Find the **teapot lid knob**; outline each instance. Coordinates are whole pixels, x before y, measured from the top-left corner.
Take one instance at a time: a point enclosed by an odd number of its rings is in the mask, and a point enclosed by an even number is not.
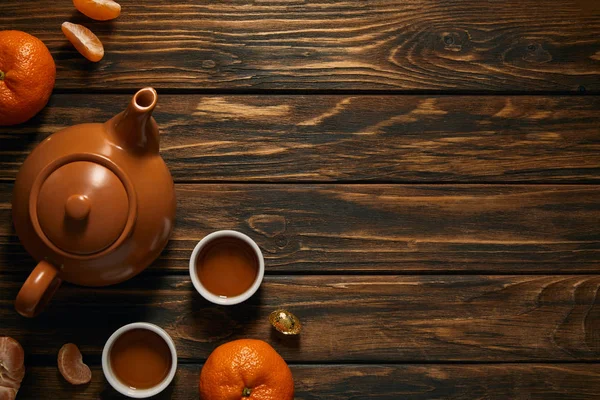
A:
[[[46,171],[42,171],[34,184],[30,198],[30,212],[31,220],[39,237],[48,241],[46,246],[56,247],[55,251],[66,253],[68,255],[91,256],[119,243],[126,238],[136,218],[136,204],[134,190],[126,175],[121,172],[119,168],[103,157],[91,154],[75,154],[49,164]]]
[[[82,220],[88,217],[91,208],[91,204],[89,199],[87,196],[79,194],[76,194],[69,196],[65,204],[65,209],[66,215],[70,218],[77,220]]]

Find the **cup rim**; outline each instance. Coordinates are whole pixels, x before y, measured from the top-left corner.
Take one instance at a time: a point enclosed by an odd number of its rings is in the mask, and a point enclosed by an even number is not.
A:
[[[147,398],[157,395],[170,385],[176,373],[178,361],[176,348],[174,342],[168,333],[157,325],[145,322],[131,323],[121,327],[112,334],[107,341],[103,349],[102,356],[102,369],[105,377],[111,386],[120,393],[131,398]],[[120,382],[113,373],[109,358],[110,352],[115,341],[123,334],[134,329],[143,329],[151,331],[159,335],[166,343],[170,349],[172,362],[171,368],[167,376],[162,382],[154,387],[146,389],[133,389]]]
[[[264,276],[264,272],[265,268],[263,255],[259,247],[253,239],[246,235],[240,232],[232,230],[221,230],[210,233],[198,242],[192,252],[189,264],[189,271],[191,280],[197,292],[207,300],[215,304],[222,305],[233,305],[241,303],[245,301],[255,294],[262,283]],[[252,248],[258,260],[258,272],[254,282],[246,291],[239,295],[226,298],[222,298],[212,293],[205,288],[198,277],[197,270],[196,260],[201,250],[211,242],[222,237],[232,237],[243,241]]]

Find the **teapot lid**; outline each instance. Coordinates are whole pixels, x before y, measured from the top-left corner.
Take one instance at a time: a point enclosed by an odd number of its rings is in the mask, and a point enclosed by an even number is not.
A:
[[[99,163],[92,159],[86,160],[79,159],[60,164],[38,178],[38,190],[34,190],[30,199],[30,208],[32,220],[44,236],[56,247],[66,253],[82,256],[87,256],[103,251],[115,243],[124,234],[127,226],[132,227],[135,200],[131,198],[131,190],[116,173],[121,174],[105,162]]]

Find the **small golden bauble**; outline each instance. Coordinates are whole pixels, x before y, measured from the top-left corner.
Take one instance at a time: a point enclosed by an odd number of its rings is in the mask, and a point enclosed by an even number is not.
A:
[[[299,334],[302,328],[302,325],[299,320],[295,315],[288,311],[284,309],[278,309],[270,314],[269,319],[272,326],[278,331],[286,335],[295,335]]]

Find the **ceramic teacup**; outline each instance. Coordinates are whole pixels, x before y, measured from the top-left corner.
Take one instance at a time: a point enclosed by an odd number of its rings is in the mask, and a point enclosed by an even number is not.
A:
[[[212,303],[220,305],[234,305],[245,301],[255,294],[263,280],[265,267],[263,255],[258,245],[251,238],[244,234],[233,230],[220,230],[212,233],[203,238],[195,247],[192,253],[189,264],[189,271],[192,283],[199,294]],[[199,276],[199,256],[210,246],[215,243],[224,239],[232,241],[238,241],[252,253],[256,263],[256,274],[254,280],[248,288],[243,293],[233,296],[220,296],[209,291],[202,282]]]
[[[102,367],[104,375],[111,386],[120,393],[131,398],[148,398],[157,395],[170,385],[175,375],[177,368],[177,354],[175,345],[168,333],[161,328],[153,324],[142,322],[138,322],[123,326],[112,334],[106,343],[103,350],[102,357]],[[168,347],[170,354],[170,359],[171,365],[165,378],[157,384],[149,388],[142,389],[138,389],[128,386],[119,379],[111,363],[111,353],[116,341],[126,333],[135,330],[147,330],[159,336]],[[131,368],[140,368],[140,366],[132,365]]]

